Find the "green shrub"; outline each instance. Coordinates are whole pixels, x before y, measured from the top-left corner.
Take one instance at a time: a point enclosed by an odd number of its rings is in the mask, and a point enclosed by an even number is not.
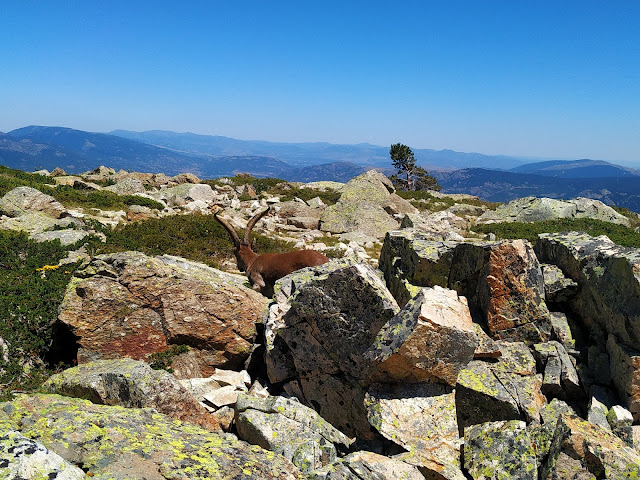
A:
[[[204,180],[204,182],[212,186],[212,187],[224,185],[240,186],[241,185],[252,185],[257,194],[270,190],[279,184],[288,184],[285,180],[277,178],[261,178],[246,174],[240,174],[233,177],[222,177],[210,180]]]
[[[121,210],[126,209],[126,205],[122,200],[120,196],[115,193],[108,191],[82,190],[75,189],[71,186],[67,185],[59,185],[54,188],[45,186],[39,189],[45,193],[52,196],[67,208],[85,207],[86,208],[97,208],[105,210]]]
[[[25,233],[0,230],[0,322],[0,336],[9,346],[8,362],[4,360],[0,351],[0,400],[5,400],[10,397],[13,390],[31,390],[37,387],[52,373],[47,358],[52,342],[52,323],[57,319],[58,307],[63,297],[65,289],[76,265],[58,267],[56,263],[68,253],[61,245],[59,241],[38,243],[29,239]]]
[[[172,345],[171,347],[164,351],[151,354],[149,358],[153,361],[150,364],[151,368],[158,370],[165,370],[170,373],[174,372],[172,365],[174,357],[189,351],[189,347],[185,345]]]
[[[556,233],[570,231],[581,231],[593,236],[605,235],[618,245],[636,248],[640,248],[640,234],[624,226],[598,220],[586,218],[562,219],[528,223],[520,222],[489,224],[476,226],[472,229],[479,233],[494,233],[498,239],[525,239],[535,242],[539,233]]]
[[[0,197],[3,196],[12,189],[22,186],[28,186],[33,188],[40,189],[46,184],[51,183],[51,179],[49,177],[38,174],[27,173],[19,170],[11,169],[5,166],[0,166]]]
[[[164,209],[164,205],[158,201],[145,197],[138,195],[125,195],[121,197],[122,202],[126,205],[136,205],[148,207],[152,209],[156,209],[160,210]]]

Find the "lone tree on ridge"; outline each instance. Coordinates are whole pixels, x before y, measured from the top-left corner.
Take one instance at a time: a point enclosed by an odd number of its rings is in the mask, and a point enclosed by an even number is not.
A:
[[[422,167],[416,166],[414,155],[410,147],[400,143],[392,144],[389,152],[392,160],[393,167],[397,169],[397,173],[389,177],[398,190],[409,191],[424,190],[428,189],[440,191],[441,187],[433,176],[428,175],[428,172]]]

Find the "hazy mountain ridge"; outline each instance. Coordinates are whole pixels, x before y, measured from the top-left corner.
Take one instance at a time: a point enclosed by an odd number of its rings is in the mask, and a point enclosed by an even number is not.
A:
[[[174,175],[189,171],[205,179],[245,172],[258,176],[282,178],[289,181],[305,181],[329,180],[345,182],[374,166],[390,174],[391,163],[387,148],[368,144],[350,145],[335,145],[326,143],[288,144],[156,131],[138,133],[119,131],[144,141],[108,134],[79,131],[68,128],[31,126],[0,134],[0,163],[26,171],[43,168],[50,170],[59,166],[71,173],[90,171],[101,165],[118,169]],[[460,164],[480,164],[483,168],[466,168],[450,171],[428,168],[442,186],[444,192],[473,194],[490,201],[506,201],[529,195],[568,198],[583,196],[640,211],[640,185],[638,171],[599,160],[549,161],[513,166],[511,157],[499,157],[449,151],[415,150],[419,164],[435,165],[444,161],[442,155],[449,155],[451,163],[444,163],[443,167],[453,168]],[[497,170],[501,158],[510,166],[511,171]],[[293,161],[286,161],[278,152]]]
[[[614,205],[628,208],[636,212],[640,212],[640,178],[633,176],[613,178],[573,178],[555,177],[512,172],[507,172],[485,169],[462,169],[451,172],[432,172],[443,188],[443,192],[472,194],[489,201],[504,202],[527,196],[547,197],[559,199],[568,199],[578,197],[585,197],[599,200],[609,205]]]
[[[340,162],[348,162],[364,166],[390,168],[389,146],[380,146],[364,143],[350,145],[321,142],[305,143],[289,143],[239,140],[226,137],[162,131],[133,132],[124,130],[117,130],[109,133],[119,136],[185,152],[215,155],[265,155],[274,157],[298,167],[307,165]],[[472,167],[485,167],[490,165],[494,168],[508,169],[526,163],[523,159],[499,155],[493,156],[476,153],[457,152],[452,150],[413,149],[417,163],[424,166],[451,167],[459,168]]]
[[[550,176],[568,178],[584,178],[607,177],[623,177],[636,176],[640,175],[640,171],[635,169],[625,167],[600,160],[581,159],[579,160],[561,160],[530,163],[513,168],[509,171],[516,173],[527,173],[546,176]]]
[[[58,166],[73,173],[91,170],[101,165],[107,165],[117,170],[119,169],[155,172],[161,170],[171,175],[187,171],[196,174],[201,174],[200,165],[201,161],[197,158],[165,149],[111,135],[81,131],[68,128],[31,126],[9,132],[5,135],[10,139],[7,145],[0,145],[0,158],[12,168],[20,168],[28,171],[38,168],[52,169]],[[24,146],[20,151],[15,145]]]
[[[212,178],[244,172],[259,176],[283,178],[292,181],[330,180],[344,182],[365,171],[364,167],[344,161],[304,166],[293,166],[279,159],[262,154],[214,155],[185,150],[185,145],[173,145],[182,148],[181,151],[108,134],[88,132],[61,127],[29,126],[0,135],[0,162],[10,167],[28,171],[45,168],[49,170],[60,167],[71,173],[79,173],[92,170],[101,165],[109,166],[117,170],[121,169],[174,175],[185,172],[193,173],[203,178]],[[232,144],[243,142],[222,137]],[[219,151],[237,151],[233,148]]]

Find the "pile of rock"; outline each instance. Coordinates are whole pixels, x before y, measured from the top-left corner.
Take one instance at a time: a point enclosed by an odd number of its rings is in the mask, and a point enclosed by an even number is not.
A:
[[[354,247],[384,238],[378,270],[355,256],[296,272],[278,281],[271,301],[246,287],[244,278],[176,257],[151,257],[135,252],[96,256],[73,276],[60,308],[53,351],[79,365],[51,377],[40,394],[22,395],[0,406],[0,473],[10,478],[269,478],[350,479],[629,478],[640,475],[640,351],[640,255],[637,250],[619,247],[605,237],[593,238],[579,233],[545,234],[533,245],[526,241],[461,240],[450,231],[464,228],[482,211],[453,206],[447,213],[418,215],[373,171],[344,186],[339,204],[328,208],[318,201],[238,200],[236,187],[213,189],[188,176],[180,185],[165,185],[159,198],[169,208],[195,211],[222,202],[236,228],[268,203],[277,213],[261,227],[312,243],[327,229]],[[19,206],[27,204],[63,218],[68,212],[46,197],[22,202],[18,199],[0,204],[13,220],[26,214]],[[131,192],[159,180],[122,178],[116,190]],[[351,206],[371,196],[371,207],[364,216],[351,215]],[[161,357],[171,373],[151,368]],[[94,175],[119,175],[105,170]]]

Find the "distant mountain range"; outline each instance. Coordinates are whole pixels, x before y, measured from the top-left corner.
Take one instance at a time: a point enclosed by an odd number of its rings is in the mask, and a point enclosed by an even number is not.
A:
[[[578,197],[585,197],[599,200],[609,205],[614,205],[627,208],[640,213],[640,176],[597,177],[575,178],[500,171],[484,169],[460,169],[449,172],[433,172],[445,192],[468,193],[489,201],[504,202],[527,196],[547,197],[559,199],[568,199]]]
[[[571,161],[548,161],[532,163],[519,166],[511,169],[510,171],[516,173],[526,173],[547,176],[562,178],[579,178],[632,177],[640,175],[640,171],[635,169],[619,166],[605,161],[597,160],[582,159]]]
[[[331,180],[345,182],[370,168],[392,173],[388,148],[369,144],[343,145],[324,143],[285,143],[237,140],[232,138],[160,131],[134,132],[117,130],[108,134],[88,132],[59,127],[28,126],[0,135],[0,164],[27,171],[60,167],[71,173],[90,171],[101,165],[118,169],[173,175],[184,172],[191,172],[203,178],[212,178],[244,172],[259,176],[280,178],[291,181]],[[528,195],[568,198],[583,196],[640,211],[640,171],[603,161],[584,159],[575,161],[557,160],[531,163],[522,158],[465,153],[446,150],[415,149],[414,153],[418,164],[427,168],[438,180],[445,191],[453,193],[470,193],[491,201],[505,201]]]
[[[365,143],[350,145],[333,144],[320,142],[314,143],[279,143],[275,142],[238,140],[222,136],[212,136],[162,131],[133,132],[118,129],[110,134],[190,154],[227,155],[257,155],[273,157],[297,167],[338,162],[347,162],[367,167],[390,168],[389,146],[378,146]],[[526,163],[526,160],[505,156],[491,156],[475,153],[466,153],[447,150],[413,149],[418,164],[429,167],[457,168],[486,167],[490,165],[494,168],[507,169]]]

